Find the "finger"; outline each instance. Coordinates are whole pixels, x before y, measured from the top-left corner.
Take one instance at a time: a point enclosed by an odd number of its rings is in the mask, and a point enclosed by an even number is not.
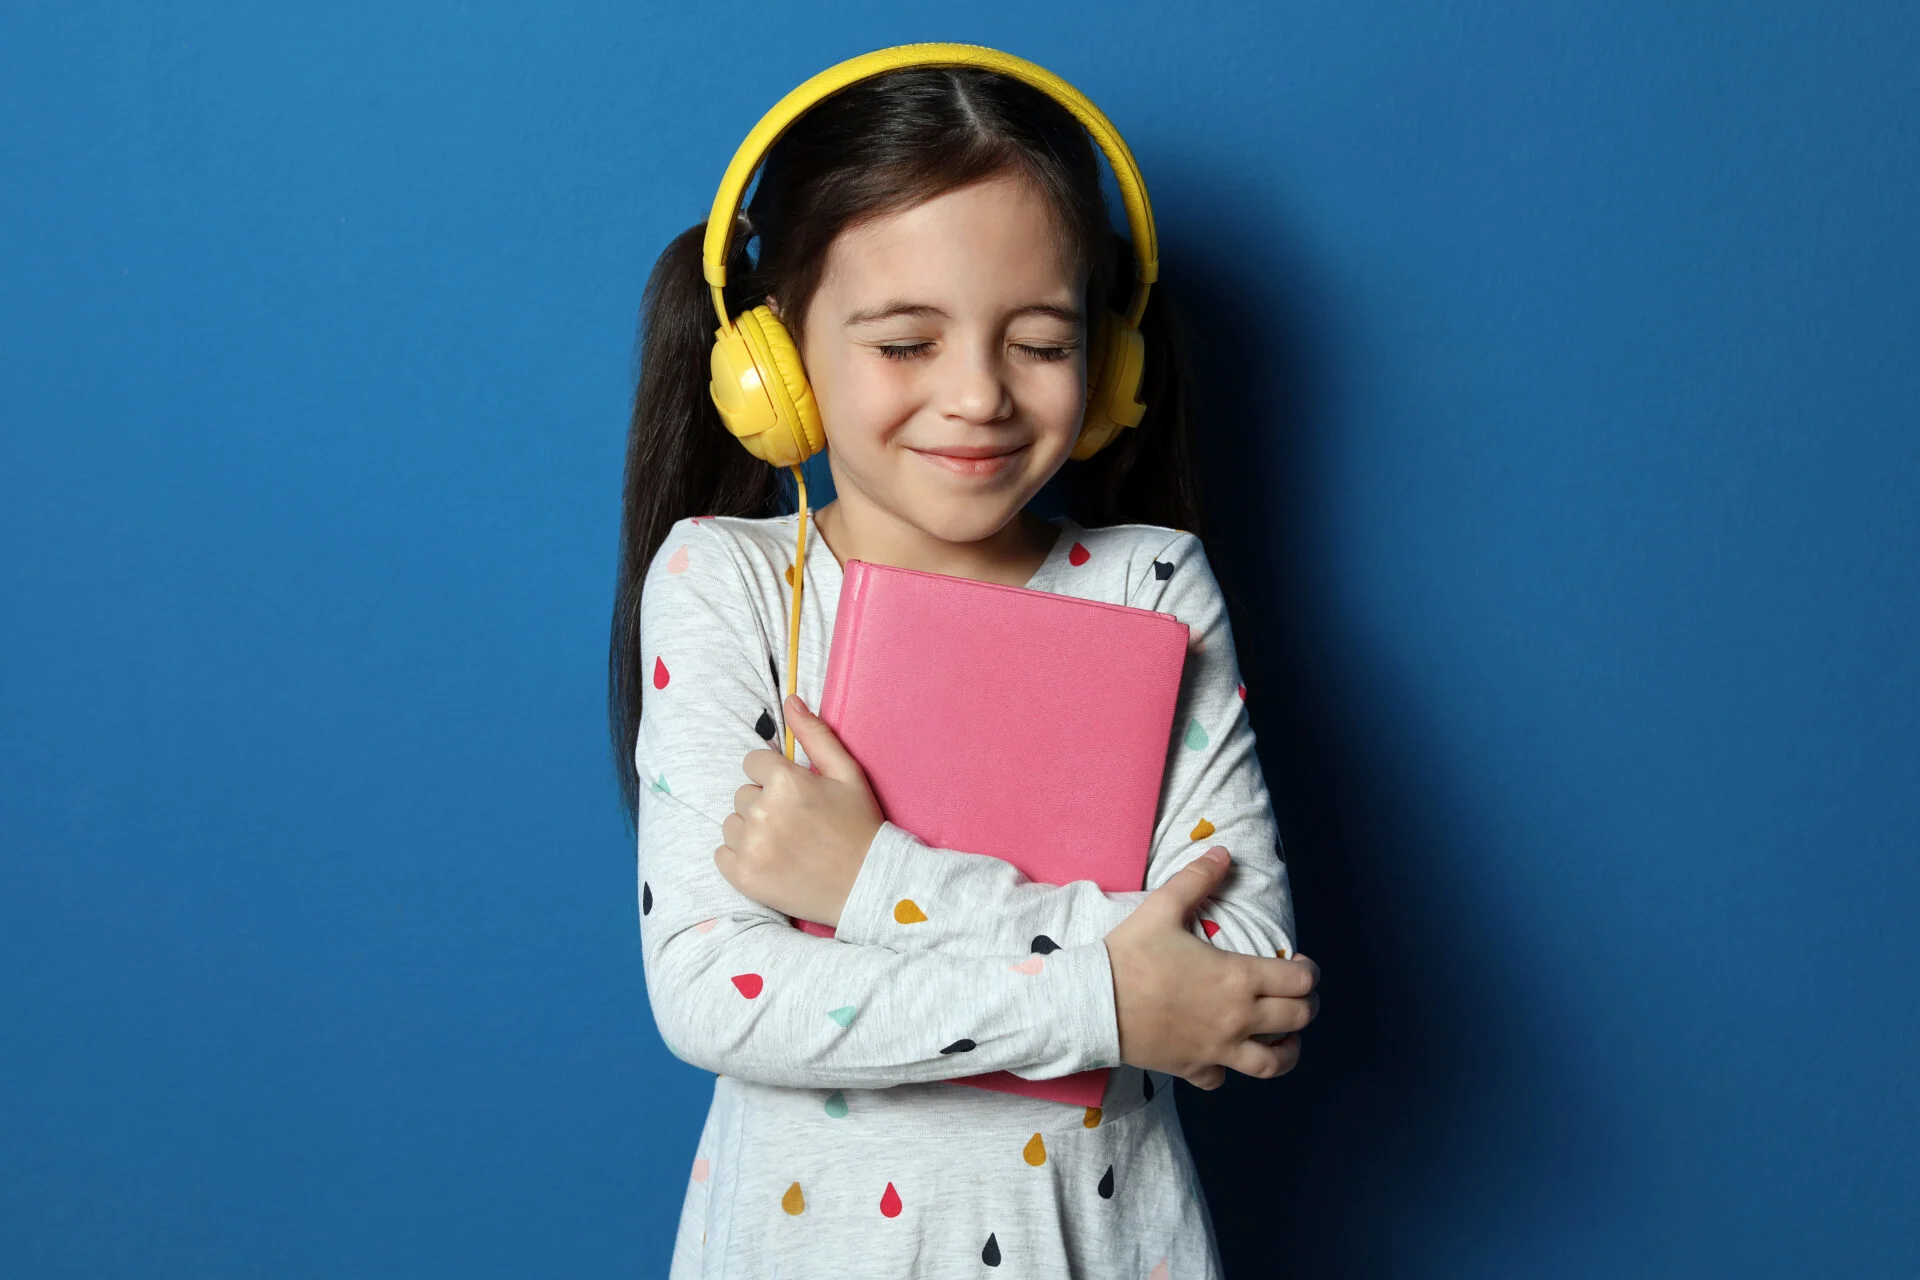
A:
[[[747,753],[743,760],[743,772],[756,784],[764,786],[784,767],[799,767],[786,759],[781,752],[765,748],[757,748]]]
[[[1248,1031],[1252,1034],[1278,1035],[1295,1033],[1310,1025],[1317,1013],[1317,995],[1310,995],[1304,999],[1284,997],[1261,996],[1257,998],[1248,1022]]]
[[[1200,1089],[1210,1091],[1218,1088],[1225,1082],[1225,1068],[1217,1064],[1212,1064],[1184,1078],[1191,1084]]]
[[[1188,918],[1210,894],[1224,876],[1232,857],[1224,846],[1216,846],[1190,861],[1147,897],[1135,911],[1149,910],[1161,913],[1163,917],[1184,927]]]
[[[815,768],[822,775],[838,781],[864,781],[864,773],[830,727],[812,711],[798,695],[787,696],[784,705],[789,722]]]
[[[734,794],[733,803],[735,812],[743,817],[747,815],[751,807],[765,791],[760,785],[749,782],[738,788]]]
[[[1293,1036],[1270,1045],[1249,1039],[1237,1043],[1227,1052],[1225,1066],[1253,1078],[1270,1079],[1283,1074],[1297,1065],[1299,1058],[1299,1037]]]
[[[1318,975],[1317,966],[1299,964],[1297,959],[1284,959],[1261,957],[1245,957],[1246,961],[1255,967],[1254,988],[1259,995],[1303,998],[1315,988]]]

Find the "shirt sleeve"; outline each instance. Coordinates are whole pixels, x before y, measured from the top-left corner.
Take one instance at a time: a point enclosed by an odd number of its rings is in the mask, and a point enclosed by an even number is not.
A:
[[[1190,633],[1144,890],[1106,893],[1091,879],[1056,885],[1033,881],[1001,858],[929,845],[890,821],[876,834],[836,926],[836,938],[904,950],[931,949],[961,954],[1054,953],[1101,939],[1169,878],[1214,845],[1225,845],[1234,859],[1225,879],[1199,911],[1191,928],[1217,946],[1250,955],[1290,957],[1296,947],[1291,892],[1276,822],[1255,747],[1225,601],[1198,537],[1182,530],[1140,573],[1126,603],[1173,614],[1189,625]]]
[[[1101,937],[1046,955],[1038,966],[1023,946],[1008,954],[956,954],[853,944],[803,933],[785,915],[743,896],[721,875],[714,859],[749,750],[776,746],[772,713],[780,702],[767,658],[774,649],[754,609],[730,536],[707,519],[677,521],[647,569],[641,601],[641,656],[647,685],[633,754],[639,777],[637,868],[643,965],[650,1004],[663,1039],[676,1056],[710,1071],[781,1086],[877,1088],[1005,1070],[1038,1081],[1120,1062],[1110,963]]]

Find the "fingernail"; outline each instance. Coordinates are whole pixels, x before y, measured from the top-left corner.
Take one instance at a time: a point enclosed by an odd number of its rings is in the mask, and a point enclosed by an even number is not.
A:
[[[1217,864],[1225,864],[1229,859],[1229,854],[1224,846],[1214,846],[1205,852],[1202,856]]]

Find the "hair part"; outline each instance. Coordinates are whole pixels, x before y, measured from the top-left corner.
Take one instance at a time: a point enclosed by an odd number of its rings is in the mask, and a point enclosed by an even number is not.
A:
[[[830,248],[843,231],[976,182],[1013,173],[1034,184],[1086,285],[1087,330],[1133,274],[1133,250],[1110,223],[1094,144],[1070,111],[1037,88],[979,67],[911,67],[863,80],[814,105],[770,148],[729,244],[725,303],[731,315],[766,298],[774,300],[796,342],[827,267]],[[750,455],[725,427],[708,393],[709,355],[716,319],[702,268],[704,220],[676,236],[658,258],[643,292],[634,395],[626,451],[619,553],[609,652],[608,727],[624,812],[635,822],[639,783],[633,757],[646,682],[640,650],[640,607],[645,574],[673,524],[689,516],[771,517],[797,510],[786,472]],[[1144,316],[1143,419],[1088,460],[1068,462],[1059,476],[1065,509],[1084,527],[1144,522],[1204,534],[1197,470],[1187,333],[1162,284],[1155,283]]]

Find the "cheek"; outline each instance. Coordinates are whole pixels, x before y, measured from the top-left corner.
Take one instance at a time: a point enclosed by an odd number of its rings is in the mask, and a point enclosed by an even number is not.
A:
[[[1069,425],[1077,429],[1084,410],[1086,391],[1083,360],[1075,359],[1055,362],[1037,368],[1029,380],[1028,400],[1036,415],[1056,425]]]
[[[918,399],[909,370],[866,352],[851,352],[808,364],[808,377],[828,431],[840,430],[842,434],[887,428],[911,412]]]

